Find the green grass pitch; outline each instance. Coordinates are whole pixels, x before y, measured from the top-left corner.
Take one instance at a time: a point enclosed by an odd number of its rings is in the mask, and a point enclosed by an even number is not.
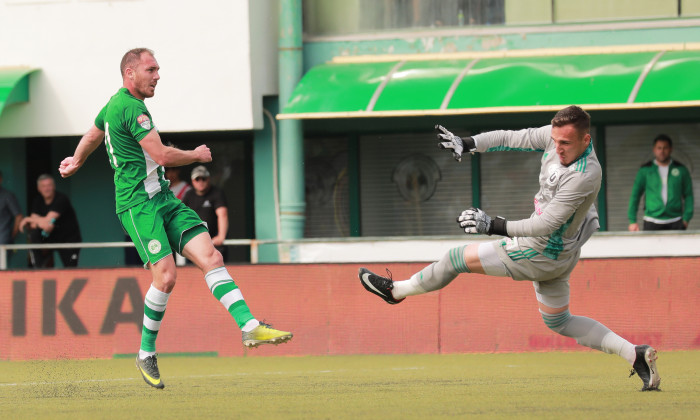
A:
[[[260,419],[371,419],[508,418],[606,419],[633,418],[700,419],[700,351],[680,352],[660,352],[659,365],[662,392],[638,392],[642,382],[636,377],[628,378],[629,366],[618,357],[595,352],[499,354],[407,355],[377,355],[298,357],[159,357],[159,365],[166,389],[152,389],[144,383],[130,359],[70,361],[0,362],[0,419],[42,418],[61,419],[190,419],[237,418]]]

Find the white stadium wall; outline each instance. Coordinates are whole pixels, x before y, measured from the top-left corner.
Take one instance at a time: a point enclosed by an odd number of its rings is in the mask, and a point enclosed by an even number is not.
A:
[[[280,245],[281,262],[314,264],[323,263],[346,263],[430,262],[439,260],[449,249],[470,244],[494,241],[496,237],[463,235],[463,237],[429,237],[417,239],[399,238],[376,238],[368,237],[336,242],[330,241],[316,242],[312,239],[305,242]],[[608,259],[696,257],[700,256],[700,250],[697,246],[700,240],[700,234],[694,231],[678,232],[598,232],[581,248],[581,259]]]
[[[261,95],[277,91],[276,68],[277,9],[274,1],[261,1],[237,0],[210,0],[188,1],[154,0],[1,0],[0,5],[0,67],[26,66],[41,69],[30,77],[30,102],[6,107],[0,118],[0,138],[78,135],[85,132],[102,106],[122,84],[118,68],[121,57],[129,48],[146,47],[154,50],[161,69],[155,97],[146,101],[157,127],[164,132],[227,130],[247,130],[262,127]],[[264,66],[265,71],[252,71],[251,50],[255,50],[255,67]],[[255,36],[264,30],[266,36]],[[264,15],[250,17],[253,12]],[[259,25],[269,19],[269,24]]]

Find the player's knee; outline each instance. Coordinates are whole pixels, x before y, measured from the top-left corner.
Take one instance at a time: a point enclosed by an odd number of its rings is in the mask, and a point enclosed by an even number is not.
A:
[[[555,332],[561,334],[571,317],[569,310],[568,310],[555,314],[549,314],[542,312],[540,312],[544,322],[546,326]]]
[[[162,291],[166,293],[170,293],[174,289],[176,282],[176,272],[173,270],[172,272],[168,271],[164,272],[159,276],[157,288]]]
[[[212,247],[209,253],[205,257],[205,267],[220,267],[224,265],[223,257],[221,253],[216,248]]]

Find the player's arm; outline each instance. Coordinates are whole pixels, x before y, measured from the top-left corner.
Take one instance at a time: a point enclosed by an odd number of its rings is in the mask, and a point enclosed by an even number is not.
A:
[[[536,128],[532,128],[516,131],[497,130],[468,137],[460,138],[440,125],[434,126],[438,132],[438,147],[442,149],[450,149],[454,157],[457,161],[461,161],[462,153],[467,150],[469,153],[513,150],[518,151],[544,151],[551,140],[551,127],[547,126]]]
[[[464,211],[458,216],[457,221],[467,234],[493,234],[512,237],[526,237],[549,236],[566,223],[585,200],[588,194],[586,191],[592,192],[594,187],[592,183],[588,182],[581,186],[577,186],[571,179],[562,184],[556,195],[542,213],[529,218],[515,221],[509,221],[501,217],[492,218],[480,209],[472,208]]]
[[[59,168],[59,172],[63,178],[65,178],[75,174],[84,163],[88,157],[101,143],[104,136],[105,132],[93,124],[93,125],[81,139],[73,155],[65,158],[60,164]]]
[[[504,130],[497,130],[478,134],[473,137],[476,144],[476,151],[480,153],[498,151],[517,151],[544,152],[551,141],[551,126],[544,126],[537,128],[530,128],[516,131]]]
[[[519,236],[526,237],[547,236],[552,234],[566,224],[576,211],[585,201],[588,193],[582,192],[577,188],[572,188],[571,181],[569,185],[563,184],[552,200],[542,212],[530,218],[516,221],[509,221],[507,224],[507,230],[510,236]],[[593,185],[587,185],[587,192],[593,191]]]
[[[228,218],[228,212],[227,207],[221,206],[216,209],[215,212],[217,216],[217,221],[218,233],[216,237],[212,238],[213,243],[217,246],[222,245],[226,237],[229,225]]]
[[[212,161],[210,149],[205,145],[201,145],[193,150],[183,150],[164,145],[156,129],[152,129],[140,142],[141,146],[151,157],[158,164],[165,167],[171,167],[182,166],[197,162],[204,163]]]

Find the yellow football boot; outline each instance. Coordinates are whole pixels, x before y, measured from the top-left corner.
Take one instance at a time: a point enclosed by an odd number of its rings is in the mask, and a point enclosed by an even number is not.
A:
[[[243,345],[247,347],[256,347],[262,344],[280,344],[291,340],[293,335],[291,332],[281,331],[271,328],[271,325],[267,324],[261,322],[258,326],[249,332],[243,332],[242,337]]]

